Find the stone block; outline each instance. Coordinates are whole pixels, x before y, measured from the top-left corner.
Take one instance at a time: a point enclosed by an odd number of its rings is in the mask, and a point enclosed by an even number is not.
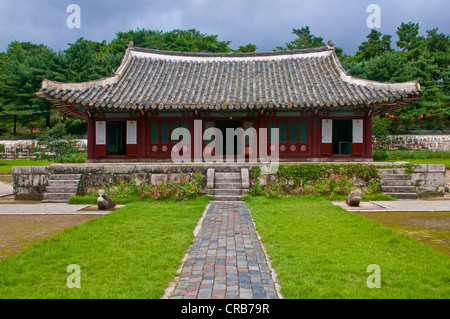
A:
[[[269,177],[270,176],[265,174],[258,177],[258,178],[260,182],[260,185],[263,186],[267,185],[267,181],[266,181]]]
[[[431,173],[445,173],[445,165],[443,164],[428,164],[428,172]]]
[[[214,187],[215,169],[211,168],[208,168],[207,171],[207,181],[206,188],[209,189],[213,189]]]
[[[249,175],[249,171],[248,168],[242,168],[241,170],[241,174],[242,188],[244,189],[248,189],[250,185]]]
[[[151,185],[156,185],[158,181],[167,181],[168,175],[166,174],[152,174],[151,177]]]
[[[120,174],[132,174],[136,172],[136,166],[134,165],[105,165],[103,169],[105,173]]]
[[[89,186],[98,187],[100,186],[109,185],[113,183],[113,179],[111,175],[109,174],[100,174],[96,173],[90,175],[90,181],[87,181],[88,185],[85,186]]]
[[[143,183],[148,182],[149,178],[149,175],[146,173],[134,173],[133,176],[135,178],[137,186]]]
[[[31,168],[31,173],[34,174],[48,174],[47,170],[47,166],[34,166],[32,167]]]
[[[181,174],[177,173],[170,173],[172,174],[168,174],[168,180],[172,182],[179,182],[180,178],[181,178]]]
[[[428,164],[420,164],[418,165],[413,168],[413,173],[423,173],[428,171]]]

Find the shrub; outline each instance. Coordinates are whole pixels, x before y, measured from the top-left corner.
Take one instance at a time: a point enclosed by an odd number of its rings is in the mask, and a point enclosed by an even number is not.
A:
[[[355,186],[352,179],[350,179],[346,176],[337,174],[329,177],[320,179],[316,181],[311,181],[303,188],[303,192],[305,193],[319,195],[335,196],[336,195],[347,195]]]
[[[68,134],[64,124],[60,123],[51,128],[45,128],[37,138],[37,151],[40,155],[40,159],[45,159],[62,163],[67,162],[84,162],[86,158],[78,150],[77,143],[72,136]]]
[[[380,179],[377,166],[359,163],[355,164],[309,164],[296,164],[280,165],[279,169],[276,175],[276,182],[272,181],[267,183],[266,187],[262,187],[259,181],[260,169],[252,169],[250,175],[252,186],[249,191],[249,195],[254,196],[281,197],[287,194],[310,194],[326,196],[332,198],[342,196],[346,196],[357,186],[355,183],[356,179],[363,183],[360,187],[363,193],[367,195],[378,194]]]
[[[262,192],[266,197],[271,198],[279,198],[283,197],[283,193],[280,184],[276,183],[269,182],[266,186]]]
[[[137,180],[133,177],[129,178],[123,178],[118,180],[112,185],[106,188],[106,190],[115,201],[119,199],[130,198],[146,200],[159,200],[165,198],[171,197],[177,201],[182,201],[199,196],[203,181],[201,171],[197,171],[195,172],[186,174],[180,173],[180,178],[174,181],[157,180],[153,186],[150,180]]]

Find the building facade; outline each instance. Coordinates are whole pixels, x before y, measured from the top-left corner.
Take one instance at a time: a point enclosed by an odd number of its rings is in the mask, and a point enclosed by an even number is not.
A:
[[[42,89],[36,94],[48,100],[63,112],[87,120],[88,124],[88,161],[168,161],[173,152],[185,152],[194,158],[193,146],[200,144],[203,151],[212,154],[221,149],[223,154],[251,156],[260,156],[262,139],[259,129],[269,129],[268,137],[265,141],[269,153],[274,150],[278,151],[280,161],[335,160],[370,160],[372,156],[371,118],[376,114],[400,107],[421,97],[422,91],[418,82],[384,83],[354,78],[344,71],[333,47],[265,53],[241,53],[221,54],[160,51],[129,46],[120,66],[112,77],[81,83],[62,83],[43,79]],[[226,128],[232,129],[241,128],[247,132],[254,127],[256,133],[245,134],[240,144],[235,138],[226,140]],[[203,134],[208,128],[215,128],[223,133],[224,138],[222,142],[211,137],[205,141]],[[188,141],[173,133],[181,132],[181,128],[187,129],[191,134]],[[278,128],[278,141],[271,134],[271,128]]]

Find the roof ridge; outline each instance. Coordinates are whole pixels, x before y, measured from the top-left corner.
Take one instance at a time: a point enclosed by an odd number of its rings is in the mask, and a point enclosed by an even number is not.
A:
[[[163,55],[174,56],[197,57],[263,57],[268,56],[287,55],[291,55],[313,53],[319,52],[334,51],[334,48],[327,46],[322,46],[322,47],[302,49],[290,50],[282,50],[267,52],[231,52],[227,53],[221,52],[222,53],[204,52],[196,52],[161,50],[139,47],[129,47],[127,50],[139,52],[151,53]]]

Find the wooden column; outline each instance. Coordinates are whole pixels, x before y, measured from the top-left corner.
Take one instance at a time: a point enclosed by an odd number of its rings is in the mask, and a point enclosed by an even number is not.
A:
[[[147,118],[143,117],[138,119],[138,158],[143,158],[147,157]]]
[[[89,117],[87,121],[88,140],[87,147],[87,159],[94,159],[95,157],[95,121],[93,117]]]
[[[312,158],[316,158],[319,157],[319,152],[321,136],[321,129],[319,125],[319,119],[317,116],[313,115],[311,117],[311,133],[312,133],[310,138],[311,156]]]
[[[365,142],[364,140],[365,148],[365,157],[368,158],[372,158],[372,117],[370,116],[365,116],[364,119],[364,125],[365,129],[364,132],[365,138],[364,136]]]

